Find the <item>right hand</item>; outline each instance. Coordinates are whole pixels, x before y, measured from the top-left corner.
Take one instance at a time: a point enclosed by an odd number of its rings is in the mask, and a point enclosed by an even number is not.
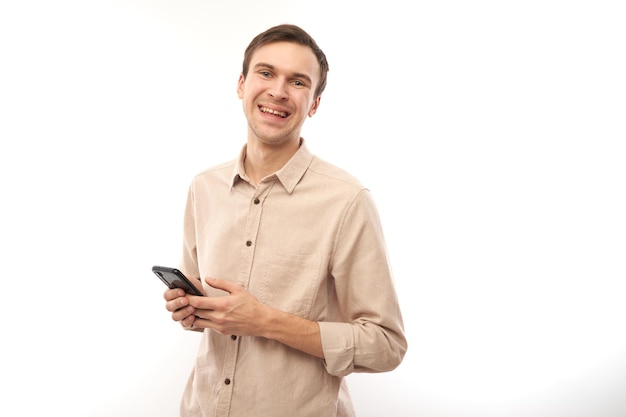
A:
[[[172,319],[180,323],[182,327],[189,330],[193,330],[193,324],[196,318],[194,314],[196,310],[193,306],[189,305],[189,301],[185,292],[181,289],[167,289],[164,293],[164,298],[166,302],[166,308],[171,314]]]

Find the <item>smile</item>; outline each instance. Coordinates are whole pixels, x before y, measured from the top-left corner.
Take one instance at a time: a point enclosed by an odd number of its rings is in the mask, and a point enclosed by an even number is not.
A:
[[[289,114],[286,112],[279,111],[275,110],[262,106],[261,106],[258,108],[262,111],[261,112],[272,114],[278,116],[282,118],[286,118]]]

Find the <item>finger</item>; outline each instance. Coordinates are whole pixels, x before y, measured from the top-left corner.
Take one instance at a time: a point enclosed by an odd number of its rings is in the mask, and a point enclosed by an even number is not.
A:
[[[194,316],[194,314],[196,310],[193,306],[187,306],[185,307],[177,310],[173,312],[171,316],[174,321],[181,321],[186,319],[191,316]]]
[[[183,296],[170,300],[166,302],[166,309],[171,312],[174,312],[188,305],[189,305],[189,301],[186,297]]]
[[[183,328],[190,330],[195,328],[196,321],[196,317],[195,315],[191,315],[180,321],[180,322]]]
[[[213,278],[209,277],[204,280],[208,285],[214,288],[223,290],[229,293],[232,293],[243,287],[239,284],[222,279],[218,278]]]
[[[184,297],[185,293],[182,289],[177,288],[175,289],[168,289],[164,292],[163,296],[166,301],[170,301],[180,297]]]

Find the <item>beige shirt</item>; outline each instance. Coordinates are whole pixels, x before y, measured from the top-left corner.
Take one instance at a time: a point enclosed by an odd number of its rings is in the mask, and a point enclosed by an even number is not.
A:
[[[184,222],[184,249],[180,268],[186,275],[196,278],[216,277],[240,283],[260,301],[278,309],[319,322],[325,359],[314,357],[272,340],[250,336],[238,337],[225,335],[206,329],[203,334],[197,357],[181,402],[181,416],[244,417],[354,417],[353,406],[343,377],[353,372],[385,372],[396,368],[403,359],[407,345],[379,217],[369,191],[346,172],[313,156],[304,144],[282,169],[262,180],[256,188],[248,181],[243,168],[245,146],[238,159],[207,170],[197,175],[191,183]],[[225,293],[203,284],[208,296],[219,296]]]

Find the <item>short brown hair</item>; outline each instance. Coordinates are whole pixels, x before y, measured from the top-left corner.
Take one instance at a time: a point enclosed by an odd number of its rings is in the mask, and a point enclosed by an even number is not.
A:
[[[310,47],[317,59],[320,69],[320,79],[318,84],[315,89],[315,97],[320,96],[326,87],[327,78],[327,74],[329,67],[325,54],[310,35],[300,27],[290,24],[281,24],[273,27],[259,34],[253,39],[245,50],[243,64],[242,72],[244,79],[247,75],[252,55],[258,48],[270,43],[279,42],[291,42]]]

